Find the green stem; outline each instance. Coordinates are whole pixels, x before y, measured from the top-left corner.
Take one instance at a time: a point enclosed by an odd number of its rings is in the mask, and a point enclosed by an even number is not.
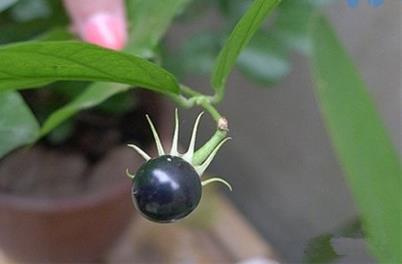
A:
[[[180,88],[182,92],[189,96],[193,97],[198,96],[202,96],[202,94],[194,90],[189,87],[184,85],[180,85]]]
[[[224,89],[218,89],[213,97],[212,97],[210,102],[213,104],[217,104],[222,101],[224,94]]]
[[[170,94],[166,95],[171,99],[178,105],[184,108],[190,108],[194,106],[194,103],[192,101],[185,97],[181,95]]]
[[[205,110],[209,112],[213,119],[217,122],[223,117],[221,115],[214,106],[209,103],[204,102],[202,103],[201,104],[201,105]]]
[[[221,141],[226,138],[227,134],[227,130],[223,130],[217,129],[217,130],[214,135],[210,138],[208,142],[206,143],[199,149],[194,153],[193,160],[193,164],[198,165],[202,164],[207,158],[212,151],[216,148]]]
[[[213,99],[213,97],[204,95],[184,85],[180,86],[182,92],[191,97],[187,98],[181,95],[168,95],[176,104],[182,107],[186,108],[190,108],[194,106],[200,106],[204,108],[212,117],[217,123],[222,117],[220,113],[217,110],[211,103]]]

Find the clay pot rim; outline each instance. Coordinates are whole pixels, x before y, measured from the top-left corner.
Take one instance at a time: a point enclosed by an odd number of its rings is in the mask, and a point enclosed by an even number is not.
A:
[[[104,186],[91,192],[84,192],[81,194],[64,197],[56,197],[52,198],[48,197],[38,197],[27,195],[10,194],[0,193],[0,207],[7,207],[25,211],[53,213],[53,212],[68,211],[72,211],[81,208],[95,207],[99,204],[101,204],[105,201],[112,200],[121,193],[127,192],[127,197],[130,197],[130,188],[129,179],[122,176],[121,180],[114,184],[109,186]]]

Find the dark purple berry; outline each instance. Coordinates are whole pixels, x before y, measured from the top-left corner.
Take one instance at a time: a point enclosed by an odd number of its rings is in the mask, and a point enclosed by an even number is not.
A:
[[[165,223],[173,222],[185,217],[193,211],[199,203],[202,191],[200,178],[193,166],[180,157],[168,155],[164,155],[157,158],[147,161],[137,172],[133,180],[132,191],[132,196],[134,203],[139,211],[148,219],[156,222]]]

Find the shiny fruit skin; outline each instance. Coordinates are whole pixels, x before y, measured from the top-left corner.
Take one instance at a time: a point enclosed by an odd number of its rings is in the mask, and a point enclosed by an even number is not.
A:
[[[174,222],[190,214],[197,206],[201,198],[202,189],[200,178],[193,166],[180,157],[168,155],[164,155],[157,158],[149,160],[139,168],[133,180],[132,191],[132,195],[133,201],[138,210],[148,219],[155,222],[164,223]]]

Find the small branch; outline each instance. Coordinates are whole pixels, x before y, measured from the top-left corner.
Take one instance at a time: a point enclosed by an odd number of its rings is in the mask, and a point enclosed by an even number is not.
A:
[[[222,117],[221,115],[213,105],[212,106],[213,97],[204,95],[184,85],[180,86],[182,92],[191,98],[187,98],[181,95],[169,95],[170,98],[178,105],[185,108],[190,108],[194,106],[200,106],[204,108],[212,117],[217,123]]]
[[[180,88],[183,93],[189,96],[193,97],[198,96],[202,96],[202,94],[194,90],[189,87],[184,85],[180,85]]]
[[[210,103],[215,104],[217,104],[222,101],[224,95],[223,90],[224,89],[218,89],[213,97],[211,97]]]
[[[221,115],[214,106],[208,103],[204,102],[202,103],[201,104],[201,105],[205,110],[209,112],[213,119],[217,122],[219,122],[219,121],[222,117]]]
[[[223,130],[217,129],[217,130],[214,135],[210,138],[208,142],[206,143],[199,149],[194,153],[193,160],[193,164],[197,165],[201,164],[207,159],[209,154],[227,137],[227,130]]]

